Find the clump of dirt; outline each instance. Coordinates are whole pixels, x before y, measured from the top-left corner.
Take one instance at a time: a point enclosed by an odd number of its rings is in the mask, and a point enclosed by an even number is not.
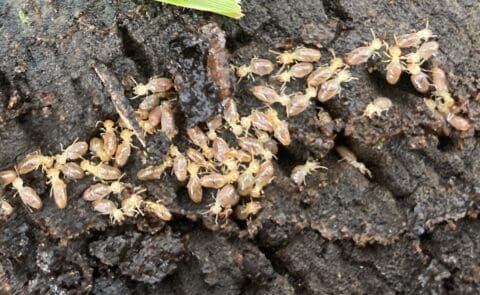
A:
[[[146,82],[153,75],[168,76],[170,70],[185,83],[178,102],[183,106],[177,122],[189,126],[204,120],[216,111],[218,100],[214,81],[208,76],[208,41],[199,38],[196,29],[210,22],[216,22],[225,31],[232,64],[247,64],[254,55],[274,59],[268,49],[283,50],[300,45],[321,46],[323,56],[329,56],[328,47],[341,55],[371,39],[370,27],[380,37],[393,42],[393,36],[423,28],[427,17],[442,51],[435,59],[447,71],[452,95],[465,105],[463,111],[472,124],[471,132],[440,131],[445,127],[423,107],[423,97],[416,92],[405,73],[396,85],[387,85],[379,62],[352,68],[352,75],[359,79],[348,83],[337,98],[315,106],[328,112],[333,120],[327,126],[319,123],[316,109],[312,108],[291,120],[292,145],[279,151],[274,182],[266,188],[259,217],[244,221],[232,221],[224,228],[210,224],[197,213],[207,210],[207,201],[198,206],[190,203],[186,192],[169,174],[159,181],[145,183],[151,198],[162,200],[175,216],[168,225],[146,216],[120,226],[111,226],[106,218],[93,213],[90,206],[79,197],[91,183],[86,179],[69,186],[71,201],[67,210],[60,210],[46,197],[44,208],[38,212],[30,212],[9,189],[1,189],[0,194],[12,202],[16,210],[8,219],[0,221],[0,293],[47,293],[162,293],[273,293],[277,294],[338,292],[347,293],[402,292],[474,293],[479,291],[478,256],[480,242],[478,215],[480,161],[477,146],[480,63],[478,30],[480,7],[470,1],[456,5],[426,2],[372,4],[368,1],[242,1],[246,16],[239,21],[148,1],[40,3],[25,0],[9,3],[0,7],[0,136],[0,169],[11,167],[26,154],[38,149],[54,153],[77,138],[86,139],[95,135],[95,122],[117,116],[107,92],[92,67],[99,62],[105,64],[131,95],[130,75],[138,82]],[[330,168],[310,174],[302,191],[288,179],[291,168],[309,158],[322,158],[321,164]],[[262,78],[238,84],[239,111],[243,116],[261,105],[250,93],[251,86],[269,82]],[[335,144],[347,145],[372,172],[372,178],[367,178],[331,151]],[[378,96],[388,96],[394,105],[385,115],[371,120],[361,116],[365,106]],[[148,143],[151,165],[160,162],[167,146],[167,138],[160,137]],[[39,171],[25,179],[42,196],[48,196],[48,185]],[[125,166],[128,181],[143,164],[136,160]],[[289,93],[302,90],[302,83],[294,82],[285,90]],[[180,145],[186,145],[187,138],[181,135]]]

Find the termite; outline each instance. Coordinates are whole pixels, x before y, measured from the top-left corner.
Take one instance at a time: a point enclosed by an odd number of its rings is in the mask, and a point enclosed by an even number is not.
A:
[[[161,120],[163,111],[163,107],[160,105],[159,105],[155,107],[148,113],[148,117],[147,120],[148,124],[146,123],[144,125],[145,129],[150,129],[150,131],[155,130],[156,130],[159,125],[161,124]]]
[[[98,183],[97,183],[93,185],[86,189],[83,193],[82,198],[87,201],[94,201],[105,198],[106,197],[110,194],[113,193],[119,195],[121,194],[126,187],[127,186],[123,183],[119,181],[115,181],[110,184]]]
[[[203,194],[203,190],[198,176],[198,172],[200,168],[197,164],[193,163],[189,163],[187,167],[188,172],[190,176],[189,180],[187,184],[187,188],[190,199],[195,203],[200,203],[202,200]]]
[[[168,78],[158,77],[154,77],[149,80],[147,84],[141,84],[143,83],[138,84],[135,86],[133,91],[136,96],[136,97],[146,95],[150,93],[160,93],[169,91],[173,86],[173,82],[172,80]]]
[[[14,182],[17,177],[17,173],[13,170],[5,170],[0,172],[0,185],[8,185]]]
[[[408,63],[421,63],[427,60],[433,56],[438,52],[439,46],[438,42],[434,41],[431,41],[423,43],[416,52],[411,53],[406,56],[406,59]]]
[[[344,69],[344,70],[339,71],[336,77],[323,83],[319,89],[317,97],[320,102],[325,102],[333,98],[333,97],[341,92],[341,84],[344,83],[348,82],[354,79],[348,70]]]
[[[425,28],[417,32],[401,35],[397,37],[396,36],[398,46],[401,48],[415,47],[419,45],[421,41],[425,41],[435,36],[431,33],[433,32],[428,28],[428,20]]]
[[[250,137],[242,137],[237,139],[237,142],[240,147],[240,148],[254,156],[257,155],[261,156],[267,160],[272,159],[274,156],[271,152],[265,149],[263,145],[258,139]]]
[[[235,213],[235,217],[240,220],[246,220],[251,216],[257,215],[258,213],[262,208],[261,203],[257,201],[251,201],[247,203],[242,205],[236,206],[234,211]]]
[[[80,142],[75,141],[75,142],[66,148],[65,148],[61,154],[55,156],[55,163],[61,165],[66,163],[67,161],[80,159],[88,150],[88,145],[87,143],[83,141],[78,141]]]
[[[253,159],[252,155],[246,151],[241,149],[237,150],[238,149],[231,149],[229,153],[232,157],[233,157],[240,163],[248,163],[252,161]]]
[[[232,132],[235,136],[239,136],[243,133],[243,129],[241,125],[239,124],[240,122],[240,116],[238,112],[237,104],[236,103],[232,98],[227,98],[229,99],[224,100],[223,105],[224,110],[223,111],[223,117],[230,127]]]
[[[23,185],[23,181],[18,175],[12,183],[13,188],[17,191],[23,203],[31,208],[36,209],[41,209],[43,205],[43,204],[40,198],[33,188],[26,186]]]
[[[227,219],[232,212],[232,208],[239,202],[240,198],[236,191],[234,186],[230,184],[223,186],[220,190],[218,190],[216,195],[215,202],[213,203],[208,211],[209,214],[215,216],[215,222],[217,223],[219,215],[223,215]]]
[[[182,182],[186,180],[188,171],[187,170],[188,162],[186,157],[179,151],[177,146],[173,145],[171,145],[169,150],[169,154],[173,157],[173,163],[172,170],[175,175],[177,179],[177,180]]]
[[[343,161],[344,160],[349,164],[358,170],[364,175],[368,175],[371,179],[372,176],[371,171],[362,163],[357,161],[357,158],[353,152],[352,152],[347,148],[344,146],[338,145],[334,147],[336,151],[340,156],[341,157]]]
[[[258,161],[259,160],[253,159],[249,164],[249,165],[240,175],[237,182],[237,190],[240,196],[248,196],[251,192],[253,188],[255,183],[255,179],[254,175],[258,173],[260,165]]]
[[[321,59],[321,54],[319,50],[310,48],[300,47],[292,51],[286,51],[282,53],[277,52],[270,50],[273,53],[277,54],[277,62],[284,65],[291,64],[296,61],[301,62],[315,62]]]
[[[227,143],[223,138],[219,137],[218,137],[213,140],[212,145],[212,150],[214,158],[217,162],[221,163],[225,161],[229,155],[230,149],[229,145]]]
[[[169,157],[167,157],[163,163],[159,165],[151,166],[146,167],[139,170],[136,175],[138,179],[143,181],[160,179],[164,172],[166,168],[172,167],[173,163],[173,160]]]
[[[273,122],[272,122],[271,118],[264,113],[260,111],[256,110],[253,110],[250,116],[253,127],[257,129],[269,132],[272,132],[274,128]]]
[[[208,138],[202,130],[197,126],[189,128],[187,128],[187,134],[191,142],[202,150],[203,154],[207,159],[211,159],[213,156],[212,150],[208,145],[209,138],[208,140]]]
[[[346,55],[344,59],[345,63],[349,65],[356,65],[361,64],[367,62],[370,57],[379,50],[383,47],[383,42],[378,38],[376,38],[374,33],[372,30],[372,34],[374,38],[367,46],[360,47],[355,49],[348,53]]]
[[[312,72],[314,68],[314,66],[310,63],[305,62],[301,62],[293,65],[288,69],[273,76],[275,79],[284,84],[290,82],[292,78],[293,79],[298,78],[302,78],[306,76]]]
[[[289,101],[290,103],[290,98],[293,94],[288,95],[283,92],[283,89],[279,95],[276,90],[268,86],[258,85],[251,88],[251,91],[254,96],[261,101],[266,103],[270,105],[278,102],[279,103],[284,106],[288,105]]]
[[[309,86],[305,91],[305,93],[301,94],[297,94],[293,96],[293,97],[287,105],[286,107],[286,111],[287,117],[290,117],[295,116],[301,113],[307,109],[311,104],[311,99],[317,96],[317,89],[311,86]]]
[[[117,208],[117,207],[113,201],[106,199],[100,199],[93,202],[93,209],[103,215],[109,215],[110,219],[113,224],[117,223],[121,223],[124,221],[125,217],[121,209]]]
[[[307,81],[307,85],[311,86],[316,87],[325,82],[335,75],[336,72],[341,68],[345,66],[345,64],[342,59],[342,58],[335,57],[335,55],[333,51],[332,50],[333,57],[328,66],[323,66],[316,69],[308,76]]]
[[[171,140],[178,132],[175,122],[174,117],[174,113],[171,104],[168,102],[163,102],[161,105],[162,109],[161,124],[161,131],[165,133],[167,137]]]
[[[256,129],[255,134],[257,138],[263,145],[265,149],[269,151],[274,155],[276,155],[278,152],[278,144],[271,136],[271,135],[265,132],[258,130],[257,131]]]
[[[212,141],[217,138],[217,134],[216,131],[220,128],[221,128],[223,124],[223,120],[221,115],[217,115],[207,122],[208,131],[207,132],[207,137]]]
[[[89,144],[89,148],[92,154],[96,157],[102,162],[109,162],[111,158],[107,153],[104,148],[104,143],[102,139],[97,137],[93,137],[92,139],[91,137]]]
[[[460,131],[466,131],[471,128],[471,125],[468,120],[459,116],[451,112],[447,114],[446,119],[446,120],[451,126]]]
[[[275,67],[275,66],[270,60],[258,58],[253,58],[250,63],[249,65],[243,65],[237,68],[236,69],[236,74],[238,78],[239,76],[239,82],[243,77],[248,77],[253,79],[253,74],[260,76],[268,75],[268,74],[272,73]]]
[[[0,217],[7,217],[11,215],[13,213],[14,209],[7,201],[0,199]]]
[[[266,186],[273,180],[274,176],[274,169],[273,165],[271,161],[264,161],[260,166],[258,172],[255,177],[255,184],[250,194],[251,197],[256,198],[260,197],[263,192],[263,188]]]
[[[122,175],[121,171],[117,168],[103,163],[100,163],[96,165],[93,163],[87,160],[83,160],[80,165],[80,166],[84,171],[89,173],[95,177],[102,180],[114,180],[119,179]]]
[[[106,120],[102,122],[103,126],[102,140],[103,138],[103,148],[107,154],[110,158],[115,154],[117,146],[117,142],[116,131],[115,123],[111,120]]]
[[[143,215],[143,212],[141,211],[141,207],[144,200],[140,194],[143,191],[137,191],[139,192],[135,192],[127,197],[121,201],[121,210],[123,211],[124,215],[130,217],[134,217],[138,215],[139,214]]]
[[[422,70],[419,64],[408,64],[407,66],[407,70],[410,75],[411,75],[410,78],[412,83],[414,87],[418,92],[425,93],[429,91],[429,85],[430,87],[429,79],[428,75],[422,71]]]
[[[200,166],[204,168],[208,171],[217,171],[217,170],[214,164],[213,164],[207,160],[205,158],[202,153],[197,150],[193,148],[188,148],[186,152],[187,157],[192,161]]]
[[[139,105],[139,110],[144,111],[150,111],[159,105],[161,96],[161,94],[155,93],[156,94],[147,95]]]
[[[390,61],[389,62],[386,68],[386,79],[389,84],[393,85],[397,83],[401,75],[403,68],[401,61],[401,55],[402,53],[400,47],[397,45],[395,45],[389,48],[388,49],[388,53],[387,55]]]
[[[292,170],[290,176],[291,180],[298,186],[306,185],[306,176],[319,169],[329,169],[326,167],[322,166],[317,162],[308,160],[304,164],[295,166]]]
[[[51,186],[51,193],[50,191],[51,196],[53,196],[55,202],[58,208],[63,209],[67,206],[68,199],[67,186],[64,181],[60,178],[60,170],[56,168],[51,168],[46,170],[47,177],[49,178],[49,182]]]
[[[132,142],[132,138],[134,134],[132,130],[127,129],[123,129],[120,134],[120,138],[122,139],[122,142],[118,145],[115,153],[115,157],[114,162],[116,167],[124,167],[127,162],[131,154]]]
[[[372,117],[377,116],[381,116],[383,112],[387,112],[392,106],[392,103],[390,99],[386,97],[376,97],[373,102],[369,103],[365,109],[363,115],[371,119]]]
[[[267,117],[270,119],[273,124],[273,130],[274,136],[282,145],[287,146],[291,143],[291,140],[288,126],[288,122],[279,119],[278,114],[275,110],[270,108],[266,112]]]
[[[42,167],[42,169],[47,169],[52,167],[54,163],[54,157],[42,155],[40,151],[36,151],[27,155],[16,167],[17,171],[20,175],[29,173],[39,168],[40,167]]]
[[[151,213],[158,218],[163,221],[169,221],[172,219],[172,215],[168,209],[167,207],[162,204],[149,201],[145,201],[145,211]]]
[[[445,106],[449,109],[453,107],[455,103],[455,101],[451,95],[448,89],[448,81],[445,73],[438,65],[434,65],[431,69],[431,73],[433,84],[435,90],[433,94],[438,98],[440,98]]]
[[[214,173],[210,173],[200,177],[200,184],[202,187],[209,188],[214,188],[218,189],[223,187],[227,184],[235,183],[238,179],[239,175],[238,171],[233,171],[226,174]]]

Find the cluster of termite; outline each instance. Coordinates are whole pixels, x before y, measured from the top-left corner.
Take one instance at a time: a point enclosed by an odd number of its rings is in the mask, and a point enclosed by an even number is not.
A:
[[[137,84],[133,90],[135,97],[144,97],[136,112],[136,117],[145,135],[164,132],[171,144],[162,164],[144,167],[135,176],[141,181],[149,181],[161,179],[165,171],[171,170],[179,182],[185,183],[190,198],[195,204],[203,201],[204,191],[216,190],[215,198],[206,214],[227,219],[232,214],[239,219],[244,220],[257,214],[262,208],[260,201],[264,189],[274,178],[274,162],[278,149],[277,143],[288,147],[291,142],[287,118],[299,115],[312,105],[315,98],[322,103],[332,99],[341,92],[343,84],[355,79],[349,71],[352,66],[363,64],[373,57],[386,57],[385,76],[389,84],[397,84],[403,71],[408,73],[414,88],[421,93],[427,93],[433,85],[432,98],[424,100],[431,111],[442,117],[455,129],[464,131],[470,128],[469,122],[458,115],[456,103],[449,93],[446,75],[438,65],[433,65],[429,71],[421,68],[437,52],[439,47],[427,25],[425,29],[396,37],[394,46],[374,36],[367,45],[353,50],[342,57],[333,56],[327,65],[316,66],[320,61],[322,55],[318,49],[301,47],[280,53],[275,52],[280,69],[272,75],[276,67],[275,63],[267,59],[253,58],[248,65],[236,66],[236,73],[239,78],[270,75],[275,85],[280,85],[279,89],[271,85],[256,85],[251,88],[251,93],[267,107],[255,109],[245,116],[240,116],[235,99],[231,97],[222,100],[223,113],[214,117],[204,126],[190,127],[185,131],[192,145],[182,150],[174,143],[178,132],[175,122],[173,102],[170,98],[174,83],[170,78],[153,77],[145,84]],[[40,168],[45,172],[51,186],[51,193],[59,209],[67,206],[67,180],[79,180],[87,173],[100,181],[84,191],[82,199],[93,202],[94,211],[110,216],[113,222],[122,222],[127,217],[133,217],[146,211],[167,222],[172,217],[165,205],[143,199],[144,189],[121,181],[123,175],[121,169],[127,162],[131,154],[134,132],[121,120],[117,122],[107,120],[102,122],[103,130],[100,137],[94,137],[88,142],[76,141],[57,155],[47,156],[37,152],[28,155],[12,169],[0,172],[0,185],[12,185],[25,205],[36,210],[42,208],[42,200],[31,187],[24,185],[21,176]],[[307,175],[320,168],[327,169],[314,160],[308,160],[305,164],[294,167],[289,177],[299,187],[304,186]],[[338,145],[334,148],[341,158],[364,174],[371,177],[371,172],[347,147]],[[391,100],[385,97],[378,97],[365,108],[363,115],[367,117],[380,116],[392,106]],[[304,92],[285,94],[285,85],[292,80],[304,78],[306,83]],[[0,214],[9,215],[14,210],[3,198],[0,202]],[[273,107],[276,103],[285,108],[285,118]],[[317,115],[321,121],[330,116],[324,110]],[[89,150],[94,159],[85,159]],[[225,128],[234,136],[226,136]],[[117,199],[108,199],[113,194]]]

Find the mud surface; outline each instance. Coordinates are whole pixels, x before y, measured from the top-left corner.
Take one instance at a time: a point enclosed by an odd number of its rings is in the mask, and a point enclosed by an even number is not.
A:
[[[388,85],[373,64],[354,68],[353,75],[359,79],[348,84],[340,97],[310,109],[290,121],[293,145],[280,151],[275,181],[266,188],[261,214],[246,223],[233,221],[221,229],[202,217],[209,201],[208,197],[200,206],[190,203],[185,189],[168,174],[161,182],[146,183],[151,198],[162,200],[174,214],[173,221],[165,224],[145,216],[113,227],[105,217],[94,214],[89,205],[79,195],[91,183],[87,178],[70,186],[70,202],[67,210],[58,210],[48,195],[49,189],[40,173],[30,175],[25,181],[42,194],[45,204],[41,211],[32,213],[23,207],[10,189],[0,191],[17,209],[9,219],[0,221],[0,293],[187,294],[204,294],[437,293],[478,293],[480,289],[480,223],[477,218],[480,199],[480,152],[478,132],[450,133],[440,136],[434,134],[439,125],[422,110],[422,96],[415,92],[406,76],[395,86]],[[2,1],[0,10],[0,169],[11,167],[25,154],[38,149],[55,153],[76,138],[87,139],[95,135],[95,122],[117,116],[107,92],[91,67],[98,62],[106,64],[131,95],[131,75],[139,82],[147,82],[152,75],[168,75],[171,64],[181,77],[192,77],[206,65],[205,41],[192,37],[197,27],[214,20],[226,32],[228,48],[236,65],[246,63],[254,56],[274,57],[267,49],[304,44],[323,47],[324,56],[331,47],[340,55],[371,39],[370,29],[385,38],[423,28],[427,17],[442,48],[436,59],[448,73],[453,95],[468,105],[467,114],[476,130],[480,129],[480,34],[480,5],[475,1],[343,1],[243,0],[245,17],[239,21],[145,1]],[[203,100],[197,105],[191,105],[192,93],[186,93],[176,115],[180,128],[202,121],[216,108],[216,101]],[[300,191],[288,179],[290,169],[310,157],[323,157],[321,164],[330,168],[308,176],[306,187]],[[346,145],[373,171],[372,179],[366,178],[331,151],[334,144]],[[371,120],[357,118],[370,101],[380,95],[390,97],[394,106],[385,117]],[[188,53],[177,51],[179,42],[189,43],[205,60],[191,69],[174,58]],[[246,81],[238,86],[239,111],[245,113],[260,105],[248,91],[254,82]],[[148,148],[152,163],[159,162],[169,144],[164,136],[149,137]],[[315,117],[319,106],[329,112],[336,122],[331,126],[316,127]],[[133,161],[125,169],[130,180],[142,163]],[[212,81],[200,76],[198,82],[214,85]],[[300,84],[292,83],[289,92],[297,91]],[[331,130],[343,130],[334,137]]]

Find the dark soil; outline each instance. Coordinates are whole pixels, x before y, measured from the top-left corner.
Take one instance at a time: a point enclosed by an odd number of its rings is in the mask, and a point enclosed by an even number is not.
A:
[[[79,195],[92,181],[88,179],[69,185],[70,201],[67,210],[59,210],[48,196],[49,187],[39,171],[26,178],[26,182],[43,195],[44,207],[40,212],[29,212],[9,188],[0,190],[17,210],[6,220],[0,221],[0,293],[66,294],[71,293],[118,294],[309,294],[480,293],[480,223],[477,218],[480,199],[480,149],[478,133],[435,135],[435,122],[422,111],[422,96],[415,92],[406,75],[395,87],[388,85],[373,64],[353,68],[353,76],[360,78],[348,84],[340,96],[321,106],[331,114],[341,132],[335,137],[328,130],[316,128],[314,121],[319,105],[290,121],[293,140],[291,146],[280,151],[275,181],[266,188],[261,214],[246,223],[232,221],[222,229],[201,215],[211,200],[207,197],[200,207],[189,201],[185,189],[168,174],[162,181],[145,184],[152,198],[162,199],[175,216],[167,225],[145,216],[113,227],[106,218],[93,213],[91,207]],[[4,1],[0,6],[0,169],[10,168],[24,155],[35,150],[54,153],[77,138],[87,139],[96,134],[96,121],[117,117],[109,96],[91,66],[104,63],[130,91],[130,74],[139,82],[147,82],[152,75],[170,76],[169,65],[178,44],[192,41],[191,35],[202,25],[214,20],[226,32],[228,48],[236,65],[246,63],[254,56],[274,57],[267,49],[304,45],[325,47],[321,50],[327,57],[330,46],[340,55],[371,39],[370,28],[380,37],[392,40],[392,36],[424,28],[426,17],[442,48],[436,59],[449,74],[452,93],[459,100],[468,102],[468,116],[476,130],[480,130],[480,34],[480,7],[477,1],[345,1],[243,0],[245,17],[238,21],[148,1],[23,1]],[[301,192],[287,179],[291,168],[310,157],[323,157],[321,164],[330,168],[307,177],[307,186]],[[388,96],[395,104],[386,117],[369,120],[356,118],[370,101],[378,95]],[[370,180],[342,161],[331,149],[335,143],[347,146],[372,170],[373,176]],[[179,128],[204,120],[217,102],[209,101],[197,108],[177,107]],[[259,104],[248,91],[253,82],[244,80],[236,91],[242,114]],[[158,162],[168,146],[168,139],[163,136],[147,138],[149,152]],[[142,164],[139,160],[129,163],[125,170],[130,180]],[[182,74],[188,76],[186,65],[176,64]],[[288,92],[299,90],[300,84],[293,83]],[[186,138],[180,133],[179,147]],[[205,41],[198,41],[201,51]]]

